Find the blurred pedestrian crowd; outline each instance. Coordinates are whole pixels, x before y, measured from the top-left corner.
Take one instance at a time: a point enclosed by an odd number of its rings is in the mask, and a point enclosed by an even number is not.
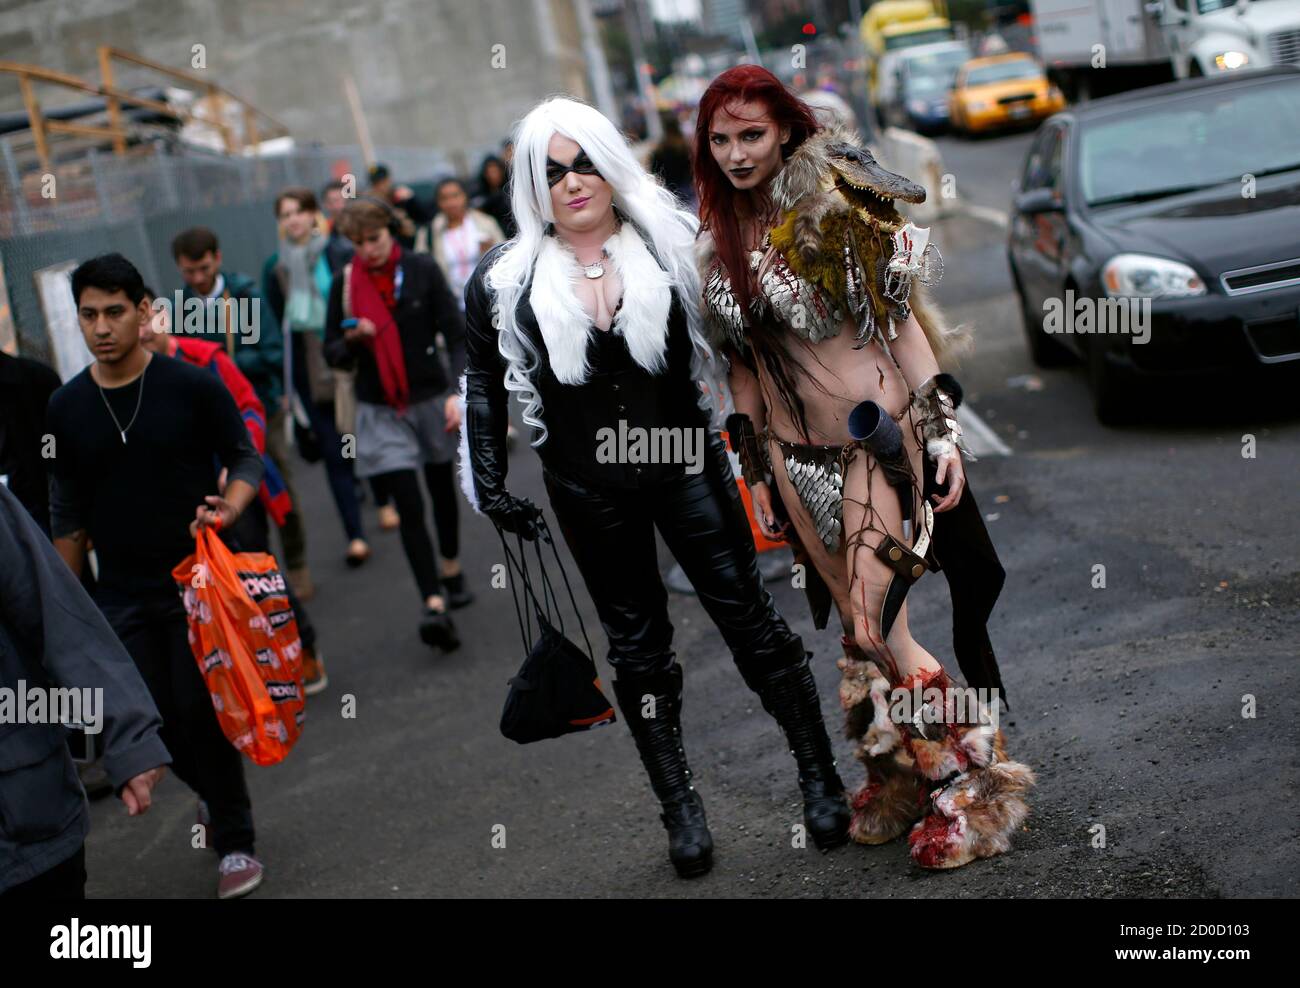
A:
[[[210,690],[192,653],[192,635],[171,568],[193,549],[197,528],[212,525],[235,552],[271,553],[278,539],[287,599],[301,637],[303,694],[326,690],[325,649],[307,607],[317,588],[307,561],[308,528],[296,491],[323,472],[346,542],[345,564],[361,568],[373,554],[362,505],[372,501],[379,530],[397,531],[419,596],[418,630],[423,642],[446,652],[461,643],[449,612],[474,602],[459,560],[459,498],[455,476],[460,410],[458,382],[465,364],[464,288],[485,252],[516,234],[508,183],[513,149],[508,140],[469,177],[445,177],[425,200],[377,163],[359,194],[340,178],[319,189],[285,187],[273,201],[278,245],[257,272],[233,269],[223,260],[220,231],[199,226],[175,232],[170,250],[184,288],[169,299],[145,284],[131,259],[112,253],[87,260],[71,276],[78,318],[94,363],[65,383],[43,362],[0,353],[0,653],[7,683],[103,689],[103,731],[81,735],[54,723],[0,723],[0,806],[9,807],[0,841],[0,898],[84,896],[87,816],[84,799],[118,795],[132,815],[145,812],[167,765],[196,793],[196,823],[217,855],[217,896],[245,895],[263,880],[242,756],[221,731]],[[690,147],[676,118],[666,118],[664,139],[651,150],[650,167],[683,202],[692,203]],[[426,529],[425,491],[431,503],[435,538]]]
[[[191,632],[171,568],[193,550],[197,528],[212,525],[233,552],[271,553],[277,532],[287,600],[301,637],[302,693],[316,695],[328,686],[323,650],[307,606],[317,589],[307,562],[308,529],[296,491],[322,468],[346,540],[346,565],[361,568],[373,553],[361,507],[372,500],[379,529],[397,531],[419,595],[418,630],[425,643],[445,651],[460,645],[449,611],[474,602],[460,564],[456,448],[460,417],[458,380],[464,365],[463,288],[486,250],[514,234],[508,187],[510,143],[469,177],[444,177],[426,202],[379,163],[359,194],[340,178],[320,188],[285,187],[273,201],[278,244],[259,271],[237,271],[223,261],[220,230],[197,227],[176,232],[170,250],[185,288],[166,298],[146,284],[130,258],[110,253],[82,263],[71,276],[79,323],[94,363],[65,383],[41,361],[0,353],[0,644],[4,679],[55,695],[60,688],[103,690],[103,730],[69,734],[68,725],[15,715],[0,722],[0,898],[83,896],[87,815],[84,799],[116,794],[133,814],[144,812],[167,765],[196,793],[196,823],[217,855],[217,894],[224,899],[248,893],[262,877],[242,756],[221,731],[210,691],[191,651]],[[425,491],[433,505],[434,537],[426,527]]]

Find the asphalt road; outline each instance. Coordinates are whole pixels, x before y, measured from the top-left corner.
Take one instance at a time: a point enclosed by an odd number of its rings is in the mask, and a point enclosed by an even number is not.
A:
[[[1004,719],[1010,751],[1039,772],[1030,817],[1011,854],[948,873],[928,873],[910,865],[904,843],[820,852],[792,847],[791,827],[800,820],[794,767],[775,726],[745,688],[718,636],[693,598],[673,598],[679,657],[686,669],[685,740],[718,846],[712,874],[686,883],[673,877],[648,784],[623,725],[521,748],[496,731],[506,681],[522,659],[509,594],[488,585],[501,548],[489,523],[466,514],[464,558],[479,601],[456,615],[467,645],[452,656],[433,655],[415,637],[418,602],[395,535],[373,532],[374,558],[363,570],[349,571],[320,468],[300,467],[297,480],[311,525],[310,556],[320,592],[309,606],[320,628],[332,685],[310,702],[307,732],[288,761],[271,769],[248,768],[267,880],[256,896],[574,896],[760,897],[1293,896],[1300,894],[1300,845],[1296,820],[1297,728],[1286,699],[1296,693],[1300,576],[1295,484],[1300,472],[1300,432],[1289,396],[1233,391],[1228,381],[1209,382],[1212,403],[1184,389],[1165,396],[1150,424],[1112,431],[1095,423],[1080,370],[1038,371],[1029,363],[1003,257],[1004,234],[986,210],[1005,210],[1028,137],[1023,134],[970,142],[944,138],[941,148],[966,204],[985,207],[935,224],[948,269],[937,294],[952,319],[975,327],[977,349],[957,368],[973,408],[1011,448],[1011,455],[981,457],[967,472],[1010,576],[990,626],[1013,710]],[[118,804],[95,803],[88,861],[93,896],[211,896],[215,883],[215,857],[189,845],[195,798],[172,777],[145,818],[131,821]],[[800,592],[782,581],[771,586],[783,612],[813,650],[825,714],[838,725],[836,635],[814,632]],[[947,589],[932,577],[913,589],[913,633],[941,657],[949,657]],[[512,460],[511,488],[545,503],[536,457],[525,449]],[[862,778],[846,741],[838,741],[846,783]],[[598,655],[605,648],[589,602],[579,595]],[[1256,436],[1257,457],[1240,455],[1245,434]],[[339,715],[345,696],[356,697],[356,718]],[[1097,565],[1105,566],[1105,589],[1092,587]],[[1255,717],[1243,716],[1244,697],[1255,698]]]

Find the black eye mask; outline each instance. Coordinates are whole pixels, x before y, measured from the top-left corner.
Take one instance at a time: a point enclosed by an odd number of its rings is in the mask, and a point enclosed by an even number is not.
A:
[[[549,187],[553,187],[565,178],[570,171],[583,175],[591,175],[604,180],[602,176],[592,163],[584,151],[580,151],[570,165],[565,165],[555,161],[548,156],[546,164],[546,177]]]

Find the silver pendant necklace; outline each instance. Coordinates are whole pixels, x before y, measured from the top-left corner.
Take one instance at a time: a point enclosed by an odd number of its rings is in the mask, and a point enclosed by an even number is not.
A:
[[[140,385],[135,410],[130,420],[125,427],[121,425],[109,403],[103,388],[97,381],[95,382],[107,410],[119,432],[123,445],[127,445],[127,433],[134,423],[139,413],[142,401],[145,380],[148,364],[147,362],[139,378]]]
[[[585,277],[588,279],[595,280],[601,278],[605,274],[604,261],[609,258],[609,254],[607,250],[602,247],[601,257],[590,264],[582,264]]]

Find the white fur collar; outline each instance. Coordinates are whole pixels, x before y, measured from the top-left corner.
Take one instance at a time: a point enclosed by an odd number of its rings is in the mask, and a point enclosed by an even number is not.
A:
[[[587,354],[592,332],[597,332],[573,288],[584,275],[574,253],[553,236],[545,236],[539,253],[529,297],[555,377],[563,384],[584,384],[589,372]],[[631,223],[626,222],[604,245],[623,286],[623,302],[610,330],[624,337],[634,361],[649,373],[659,373],[665,368],[668,318],[672,302],[672,287],[667,273],[661,268]]]

